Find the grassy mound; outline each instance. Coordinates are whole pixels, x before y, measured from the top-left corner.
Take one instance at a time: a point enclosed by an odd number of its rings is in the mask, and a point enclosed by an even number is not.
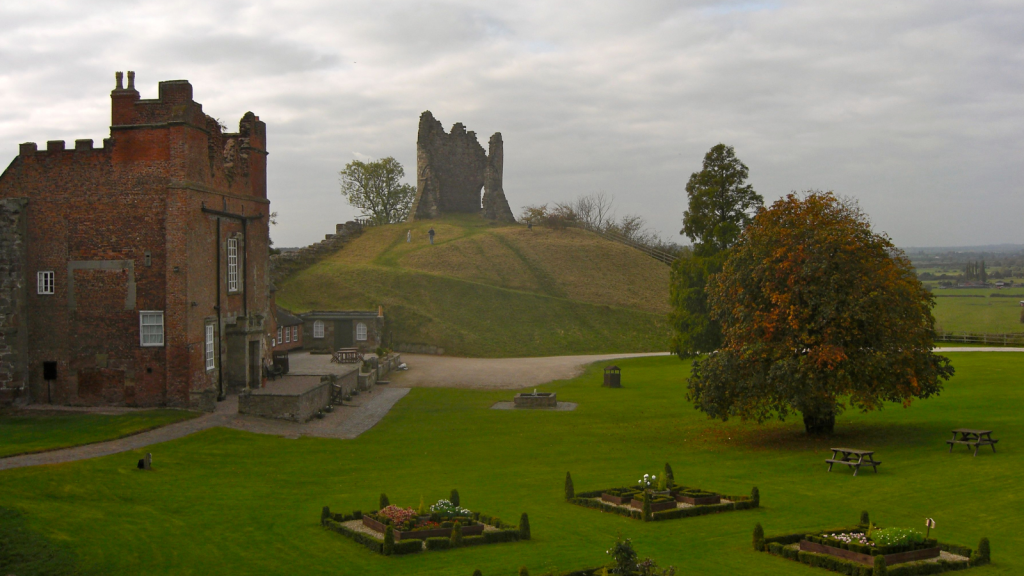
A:
[[[276,301],[292,311],[370,309],[383,305],[395,343],[431,344],[444,348],[448,355],[503,357],[593,353],[658,351],[667,349],[669,327],[667,323],[669,268],[627,247],[577,229],[557,231],[513,225],[494,225],[472,215],[436,221],[373,227],[337,253],[280,283]],[[427,230],[435,228],[435,245],[428,244]],[[412,241],[407,243],[407,232],[412,230]]]

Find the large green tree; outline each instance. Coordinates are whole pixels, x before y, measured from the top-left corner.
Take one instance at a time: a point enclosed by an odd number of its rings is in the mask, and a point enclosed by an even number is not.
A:
[[[721,270],[728,249],[733,245],[756,211],[763,207],[763,199],[746,183],[748,168],[736,157],[733,147],[719,144],[710,149],[704,158],[702,170],[692,174],[686,186],[689,205],[684,213],[682,233],[694,243],[693,251],[682,254],[673,265],[670,295],[673,311],[669,317],[674,329],[672,348],[681,359],[716,350],[721,343],[721,330],[718,322],[711,318],[706,289],[707,278]]]
[[[712,317],[721,323],[724,342],[718,351],[696,361],[689,382],[689,399],[709,416],[724,419],[734,416],[761,422],[774,417],[784,419],[792,412],[801,412],[807,433],[832,433],[836,415],[851,406],[865,411],[880,409],[887,400],[908,406],[913,399],[934,396],[954,371],[948,359],[931,352],[934,338],[933,297],[916,277],[909,260],[885,235],[874,233],[867,217],[855,204],[829,193],[811,192],[802,198],[792,193],[758,214],[730,251],[722,272],[712,277],[708,289]]]
[[[384,224],[401,222],[407,219],[416,191],[414,186],[400,183],[405,174],[402,166],[394,157],[387,157],[376,161],[364,162],[357,160],[351,162],[340,172],[341,182],[341,193],[351,205],[364,210],[374,224]]]

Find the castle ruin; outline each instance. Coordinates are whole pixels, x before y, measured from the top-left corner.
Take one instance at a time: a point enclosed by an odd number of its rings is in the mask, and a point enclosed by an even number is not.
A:
[[[503,222],[516,222],[502,189],[503,145],[500,132],[492,135],[489,141],[489,149],[486,153],[478,141],[475,132],[466,130],[462,123],[456,123],[449,134],[445,132],[442,125],[428,110],[420,116],[417,143],[417,194],[410,213],[410,220],[430,219],[440,217],[446,213],[481,213],[485,218]]]

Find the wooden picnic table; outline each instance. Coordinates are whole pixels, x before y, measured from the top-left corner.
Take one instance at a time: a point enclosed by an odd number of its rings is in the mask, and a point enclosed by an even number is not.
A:
[[[333,363],[355,363],[361,361],[361,355],[359,352],[358,348],[341,348],[333,353],[331,361]]]
[[[952,430],[953,438],[946,441],[950,446],[950,454],[956,444],[965,444],[969,446],[974,446],[974,456],[977,456],[979,445],[990,445],[995,453],[995,445],[998,441],[991,438],[992,430],[982,430],[961,428]]]
[[[877,466],[882,463],[873,459],[874,451],[870,451],[846,448],[831,448],[833,454],[831,458],[826,460],[829,465],[828,471],[830,472],[834,464],[843,464],[854,468],[854,476],[856,476],[861,466],[871,466],[877,474]]]

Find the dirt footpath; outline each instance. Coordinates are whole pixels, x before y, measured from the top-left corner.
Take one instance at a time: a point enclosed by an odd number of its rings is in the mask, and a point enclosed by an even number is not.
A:
[[[402,360],[409,366],[409,370],[393,372],[389,377],[395,387],[443,387],[485,389],[517,389],[540,385],[551,381],[572,378],[582,373],[585,366],[595,362],[626,358],[670,355],[666,353],[618,354],[495,359],[465,358],[402,353]]]

